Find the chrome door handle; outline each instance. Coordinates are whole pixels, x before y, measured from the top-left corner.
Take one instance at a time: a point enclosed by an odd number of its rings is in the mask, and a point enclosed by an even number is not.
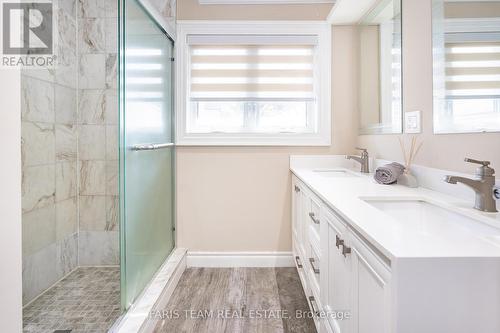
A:
[[[174,145],[174,143],[161,143],[157,144],[153,143],[150,143],[146,144],[138,144],[131,146],[131,148],[130,149],[134,151],[145,151],[162,149],[175,146]]]
[[[309,298],[309,302],[312,310],[316,317],[317,316],[319,315],[319,311],[317,309],[315,305],[316,303],[314,296],[310,296]]]
[[[320,269],[315,267],[314,265],[315,261],[315,259],[313,258],[309,258],[309,261],[314,273],[317,274],[321,273],[320,272]]]
[[[320,224],[320,220],[315,218],[315,215],[312,211],[311,213],[310,211],[309,216],[315,224]]]
[[[303,266],[300,261],[300,257],[298,256],[295,257],[296,263],[298,268],[303,268]]]
[[[296,185],[294,187],[295,192],[300,192],[300,188]]]

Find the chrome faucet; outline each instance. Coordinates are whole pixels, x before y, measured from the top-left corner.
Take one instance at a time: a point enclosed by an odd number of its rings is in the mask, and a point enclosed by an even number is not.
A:
[[[363,173],[369,173],[369,155],[367,149],[361,148],[357,148],[356,146],[356,149],[362,151],[361,155],[360,157],[351,155],[346,155],[346,159],[352,159],[356,161],[361,164],[361,168],[360,172]]]
[[[489,161],[481,161],[465,158],[465,162],[480,164],[481,166],[476,169],[476,179],[471,179],[463,177],[453,176],[447,175],[444,180],[446,182],[452,184],[462,183],[473,189],[476,193],[475,204],[474,208],[481,211],[488,212],[498,212],[496,208],[495,191],[495,171],[493,168],[489,167],[490,163]]]

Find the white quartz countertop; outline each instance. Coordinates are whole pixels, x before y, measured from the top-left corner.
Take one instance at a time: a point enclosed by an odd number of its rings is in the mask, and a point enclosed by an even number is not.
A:
[[[324,163],[316,166],[310,163],[291,163],[290,170],[329,207],[375,247],[390,259],[416,257],[428,258],[457,257],[500,257],[500,213],[482,213],[472,208],[474,202],[420,187],[414,189],[398,185],[381,185],[376,183],[373,178],[373,174],[362,174],[350,168],[347,170],[354,171],[357,177],[325,177],[319,172],[315,172],[318,168],[347,169],[343,161],[340,166]],[[412,200],[425,201],[458,214],[477,220],[470,223],[459,223],[452,218],[443,219],[438,222],[418,224],[409,223],[404,219],[395,218],[364,200]]]

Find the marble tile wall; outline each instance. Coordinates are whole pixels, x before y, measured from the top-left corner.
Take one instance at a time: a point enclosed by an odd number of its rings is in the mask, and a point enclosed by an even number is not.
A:
[[[167,25],[165,28],[168,34],[175,39],[176,33],[176,16],[177,0],[144,0],[147,2],[157,11],[159,15],[163,16],[165,19],[165,24]]]
[[[78,221],[77,212],[77,83],[76,66],[77,62],[76,41],[76,2],[72,0],[59,0],[55,5],[58,28],[58,38],[55,38],[55,47],[58,63],[56,68],[43,68],[22,71],[22,108],[21,115],[22,123],[21,140],[22,158],[23,266],[23,303],[30,301],[77,266]]]
[[[119,263],[118,228],[118,131],[117,78],[117,0],[78,0],[78,43],[79,47],[78,62],[79,87],[78,118],[78,165],[80,177],[78,195],[80,208],[79,219],[79,265],[115,265]]]
[[[115,265],[119,264],[118,227],[118,133],[117,76],[117,0],[54,0],[57,15],[58,35],[55,39],[58,65],[55,69],[44,68],[33,70],[22,70],[22,145],[23,175],[22,187],[23,231],[23,303],[27,303],[78,266],[105,265]]]

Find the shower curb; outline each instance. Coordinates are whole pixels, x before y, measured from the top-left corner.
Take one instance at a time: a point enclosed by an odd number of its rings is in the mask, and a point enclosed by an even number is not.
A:
[[[155,309],[163,309],[168,302],[182,274],[186,268],[186,263],[187,249],[177,247],[165,261],[151,281],[127,312],[117,321],[109,331],[112,333],[146,333],[153,332],[157,319],[152,315]]]

